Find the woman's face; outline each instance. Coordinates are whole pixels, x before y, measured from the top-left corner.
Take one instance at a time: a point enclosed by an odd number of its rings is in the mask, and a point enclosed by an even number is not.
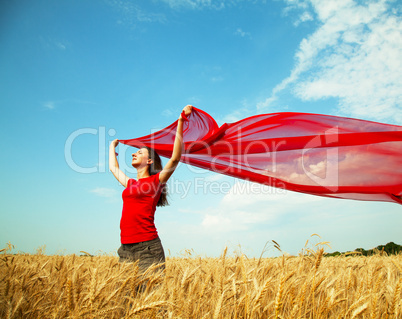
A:
[[[132,166],[136,168],[147,166],[148,164],[152,163],[151,159],[149,157],[149,153],[147,149],[146,148],[142,148],[137,151],[137,152],[132,154]]]

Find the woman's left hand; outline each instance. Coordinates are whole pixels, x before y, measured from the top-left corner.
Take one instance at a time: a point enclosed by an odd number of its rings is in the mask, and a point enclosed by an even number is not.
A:
[[[184,107],[182,112],[184,112],[184,115],[187,117],[191,114],[193,106],[192,105],[188,105]],[[182,119],[182,115],[181,114],[179,118]]]

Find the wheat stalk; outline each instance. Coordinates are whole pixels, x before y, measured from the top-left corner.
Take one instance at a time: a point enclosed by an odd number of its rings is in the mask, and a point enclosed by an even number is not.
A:
[[[131,311],[130,312],[129,316],[132,316],[151,309],[159,308],[163,306],[170,305],[170,303],[166,301],[155,301],[157,302],[152,302],[146,305],[140,306],[136,308]]]
[[[368,303],[366,303],[360,306],[361,307],[356,308],[352,315],[351,319],[355,318],[356,317],[362,313],[367,310],[368,306]]]
[[[226,291],[223,291],[218,300],[216,304],[215,310],[214,312],[213,319],[217,319],[219,318],[222,305],[222,304],[224,297]]]
[[[284,288],[285,278],[285,277],[282,273],[282,275],[278,289],[275,300],[275,318],[279,318],[279,314],[281,310],[282,306],[282,297]]]
[[[395,314],[396,312],[397,306],[398,302],[399,304],[401,291],[402,285],[402,276],[395,287],[390,311],[389,315],[391,316]],[[396,319],[396,316],[395,317]]]
[[[67,282],[66,286],[67,294],[67,304],[69,312],[72,313],[75,307],[73,295],[72,290],[72,283],[71,279],[68,279]]]

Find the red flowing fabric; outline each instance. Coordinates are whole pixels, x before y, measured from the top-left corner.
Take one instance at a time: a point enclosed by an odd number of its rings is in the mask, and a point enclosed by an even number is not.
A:
[[[355,119],[317,114],[285,112],[257,115],[229,124],[225,123],[220,128],[210,115],[200,109],[194,108],[188,119],[184,124],[183,136],[184,140],[184,151],[180,161],[191,165],[238,178],[288,190],[322,196],[361,200],[394,202],[402,204],[402,126],[391,125]],[[177,125],[177,121],[162,130],[136,139],[122,140],[119,142],[139,148],[146,146],[155,149],[160,156],[171,158]]]

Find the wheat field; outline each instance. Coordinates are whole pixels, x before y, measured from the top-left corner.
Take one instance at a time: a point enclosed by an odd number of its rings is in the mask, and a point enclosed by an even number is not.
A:
[[[354,256],[323,257],[324,249],[319,248],[296,256],[285,256],[274,258],[248,258],[244,255],[228,257],[225,251],[220,258],[202,258],[189,256],[181,258],[167,258],[165,273],[151,267],[145,274],[139,274],[137,264],[119,263],[116,256],[48,256],[41,254],[20,254],[14,255],[3,252],[0,258],[0,318],[7,318],[293,318],[402,318],[401,290],[402,286],[402,255],[386,256],[379,254],[370,257]]]

